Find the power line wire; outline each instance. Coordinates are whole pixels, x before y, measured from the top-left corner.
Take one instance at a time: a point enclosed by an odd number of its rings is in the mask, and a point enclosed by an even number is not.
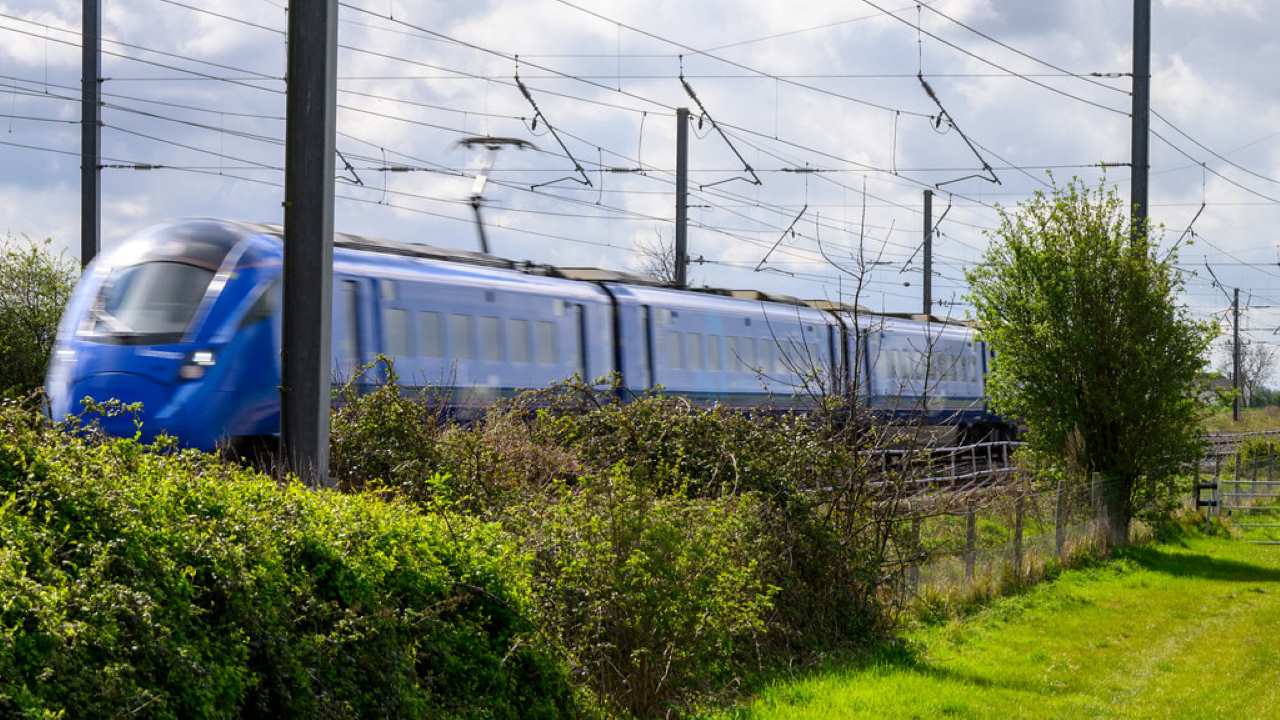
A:
[[[925,29],[918,24],[897,15],[869,0],[861,0],[865,3],[922,34],[927,36],[963,54],[1004,72],[1010,75],[1021,78],[1032,84],[1055,93],[1102,110],[1128,117],[1130,113],[1071,93],[1010,69],[945,39]]]

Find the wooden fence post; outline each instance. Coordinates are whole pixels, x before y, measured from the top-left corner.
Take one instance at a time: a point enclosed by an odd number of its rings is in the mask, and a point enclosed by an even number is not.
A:
[[[1212,493],[1214,504],[1211,508],[1211,511],[1214,516],[1221,516],[1221,508],[1219,504],[1221,499],[1221,454],[1214,453],[1214,488]]]
[[[1023,578],[1023,529],[1025,494],[1025,487],[1020,486],[1015,501],[1014,536],[1014,574],[1020,584]]]
[[[970,500],[967,510],[967,522],[965,556],[965,574],[966,582],[971,585],[974,579],[976,562],[976,504]]]
[[[1089,491],[1090,495],[1090,505],[1093,522],[1093,534],[1097,539],[1104,530],[1105,519],[1102,514],[1102,498],[1100,488],[1100,473],[1095,472],[1090,475]]]
[[[1239,507],[1241,503],[1241,455],[1238,448],[1234,456],[1233,491],[1235,496],[1234,507]]]
[[[911,563],[908,568],[908,589],[910,597],[918,596],[920,572],[919,563],[921,555],[921,545],[920,541],[921,529],[921,519],[919,515],[915,515],[912,520],[911,539]]]
[[[1250,476],[1251,478],[1249,494],[1249,500],[1251,505],[1257,495],[1258,471],[1258,463],[1256,458],[1250,458]]]
[[[1064,560],[1065,544],[1068,518],[1066,516],[1067,505],[1064,491],[1065,481],[1060,478],[1057,488],[1055,504],[1055,553],[1060,561]]]

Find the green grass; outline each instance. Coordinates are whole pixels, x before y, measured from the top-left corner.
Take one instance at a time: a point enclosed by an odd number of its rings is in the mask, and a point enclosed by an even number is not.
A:
[[[1280,406],[1269,406],[1260,408],[1242,408],[1241,419],[1238,423],[1233,420],[1230,408],[1218,411],[1205,420],[1205,432],[1223,432],[1227,433],[1242,432],[1251,432],[1280,429]]]
[[[1130,549],[1119,558],[1082,569],[1071,570],[1020,595],[1002,599],[966,618],[910,630],[900,644],[881,650],[866,661],[814,671],[767,686],[749,703],[721,716],[743,720],[873,717],[878,718],[1084,718],[1243,718],[1280,717],[1280,547],[1196,535],[1169,543]]]

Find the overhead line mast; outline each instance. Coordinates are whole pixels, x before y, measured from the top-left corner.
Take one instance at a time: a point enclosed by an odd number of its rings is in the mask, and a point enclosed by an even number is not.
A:
[[[100,211],[101,197],[99,161],[101,137],[101,108],[99,79],[101,75],[101,7],[99,0],[84,0],[82,21],[81,174],[81,266],[86,267],[98,253],[100,246]]]
[[[308,484],[328,487],[330,397],[332,368],[331,353],[336,132],[337,0],[311,0],[291,4],[288,21],[284,212],[283,299],[283,331],[281,360],[281,454],[288,468]]]
[[[1151,7],[1150,0],[1134,0],[1133,23],[1133,71],[1131,159],[1132,172],[1131,181],[1131,203],[1133,215],[1132,239],[1136,241],[1147,234],[1148,206],[1150,84],[1150,29]]]

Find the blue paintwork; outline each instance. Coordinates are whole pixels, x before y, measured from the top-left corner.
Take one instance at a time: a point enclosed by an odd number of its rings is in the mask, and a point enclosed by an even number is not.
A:
[[[334,248],[333,369],[338,383],[381,354],[393,356],[402,384],[446,387],[457,406],[482,406],[523,389],[543,387],[576,375],[593,379],[621,370],[627,397],[659,386],[699,403],[754,407],[795,407],[812,388],[849,388],[852,372],[863,373],[862,398],[872,407],[893,415],[919,415],[922,379],[909,375],[902,359],[933,343],[935,357],[958,358],[965,369],[937,383],[926,413],[934,420],[954,424],[992,421],[982,401],[986,351],[964,328],[877,317],[859,319],[859,331],[841,332],[841,322],[828,313],[805,306],[615,282],[596,283],[565,279],[529,270],[341,247]],[[202,219],[146,229],[116,251],[98,257],[85,272],[64,314],[46,385],[53,417],[77,413],[81,397],[141,402],[142,438],[168,433],[188,446],[209,449],[234,438],[269,436],[279,432],[280,308],[259,317],[250,312],[265,294],[278,298],[282,251],[276,228]],[[209,238],[226,253],[185,334],[153,343],[119,344],[86,332],[93,307],[110,273],[194,238]],[[195,353],[211,353],[215,360],[199,379],[182,379]],[[136,429],[130,418],[107,418],[102,425],[113,434],[132,435]],[[857,368],[847,367],[843,355],[860,358]]]

